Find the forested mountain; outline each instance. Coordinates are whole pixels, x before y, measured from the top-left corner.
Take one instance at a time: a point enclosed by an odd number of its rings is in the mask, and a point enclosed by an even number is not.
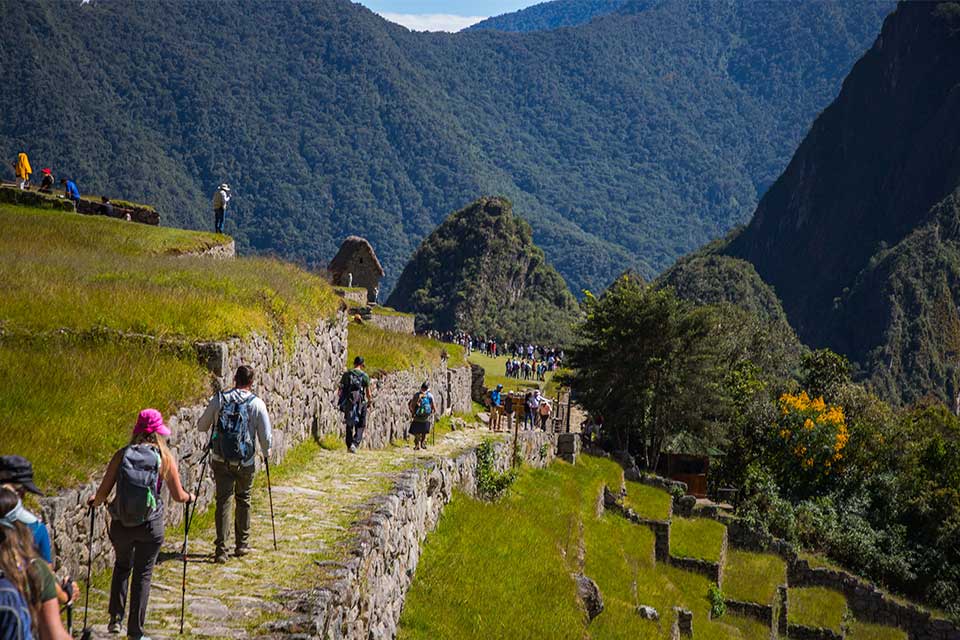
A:
[[[931,392],[950,402],[960,389],[960,312],[960,61],[960,3],[903,3],[887,21],[874,47],[855,65],[837,99],[821,114],[782,175],[762,199],[750,224],[726,243],[716,244],[681,262],[668,279],[685,286],[687,297],[696,298],[726,289],[728,300],[761,310],[768,307],[774,289],[799,337],[811,347],[828,347],[850,357],[883,396],[895,401],[913,401]],[[772,290],[758,285],[744,274],[741,262],[715,254],[724,253],[749,261]]]
[[[0,0],[0,62],[8,71],[0,97],[0,154],[9,159],[25,148],[34,164],[76,178],[82,190],[155,203],[170,224],[211,227],[210,195],[224,179],[235,188],[226,226],[242,251],[274,253],[315,266],[325,265],[345,235],[360,234],[374,243],[388,273],[383,285],[388,290],[417,243],[449,213],[487,192],[508,196],[532,225],[537,241],[574,290],[601,288],[629,266],[649,277],[685,253],[745,220],[784,165],[814,116],[836,95],[842,76],[873,40],[892,3],[820,1],[773,3],[762,0],[732,3],[679,0],[629,4],[578,27],[520,34],[486,31],[451,34],[411,33],[346,0],[238,0],[219,2],[97,0],[87,3],[38,0],[27,9],[13,0]]]
[[[579,307],[563,279],[546,261],[543,251],[534,244],[530,225],[514,214],[512,204],[504,198],[483,197],[451,215],[423,241],[403,271],[387,304],[416,315],[418,329],[460,330],[479,335],[549,344],[565,343],[572,334],[572,326],[579,318]]]
[[[466,30],[493,30],[513,32],[523,32],[547,30],[584,24],[601,15],[612,13],[630,0],[554,0],[537,4],[518,11],[491,17],[467,28]]]

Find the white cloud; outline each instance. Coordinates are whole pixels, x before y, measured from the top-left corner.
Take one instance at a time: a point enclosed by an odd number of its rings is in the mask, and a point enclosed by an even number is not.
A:
[[[387,20],[404,26],[413,31],[438,31],[455,32],[484,20],[488,16],[465,16],[446,14],[408,14],[385,12],[379,12],[381,16]]]

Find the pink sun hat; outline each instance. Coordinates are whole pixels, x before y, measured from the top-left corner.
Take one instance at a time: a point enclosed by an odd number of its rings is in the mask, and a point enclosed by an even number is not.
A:
[[[134,429],[134,435],[143,434],[151,434],[156,433],[163,436],[168,436],[172,433],[164,423],[162,415],[157,409],[148,408],[141,411]]]

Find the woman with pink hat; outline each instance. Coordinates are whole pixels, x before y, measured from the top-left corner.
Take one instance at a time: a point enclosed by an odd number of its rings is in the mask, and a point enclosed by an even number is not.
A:
[[[127,588],[132,569],[133,579],[130,588],[130,608],[126,631],[128,637],[137,640],[148,640],[143,633],[153,568],[164,538],[164,523],[161,490],[165,483],[172,499],[178,502],[192,502],[196,497],[183,489],[176,460],[167,447],[165,437],[171,435],[160,412],[154,409],[146,409],[140,412],[130,443],[115,453],[97,492],[87,502],[94,507],[104,503],[116,487],[115,495],[109,506],[111,518],[109,533],[116,557],[113,571],[109,606],[110,620],[108,628],[110,633],[119,633],[126,606]]]

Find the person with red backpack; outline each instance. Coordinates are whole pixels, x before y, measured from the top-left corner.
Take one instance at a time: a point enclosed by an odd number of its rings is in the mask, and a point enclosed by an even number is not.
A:
[[[234,522],[235,541],[235,555],[240,558],[250,552],[248,541],[250,525],[250,497],[256,470],[256,441],[268,459],[272,445],[272,427],[265,403],[251,391],[255,375],[251,367],[242,364],[234,375],[234,389],[214,394],[198,422],[198,428],[203,431],[213,428],[210,441],[211,466],[215,482],[216,503],[215,516],[216,523],[215,562],[222,564],[227,561],[226,539],[230,521],[230,501],[235,495],[236,515]]]
[[[409,433],[414,435],[414,450],[426,449],[426,438],[430,431],[432,419],[436,412],[436,405],[434,397],[429,390],[429,382],[424,381],[418,393],[413,396],[408,405],[412,418]]]
[[[130,443],[116,452],[110,461],[97,492],[88,499],[88,505],[95,507],[105,503],[115,487],[114,497],[108,510],[111,517],[108,534],[115,551],[115,558],[110,591],[108,632],[119,633],[126,606],[128,582],[132,570],[134,578],[130,582],[130,607],[126,631],[127,638],[148,640],[143,632],[153,569],[164,539],[164,512],[161,490],[165,484],[173,501],[182,503],[195,501],[196,497],[182,487],[176,458],[168,450],[165,438],[171,434],[160,412],[155,409],[145,409],[139,414]]]

